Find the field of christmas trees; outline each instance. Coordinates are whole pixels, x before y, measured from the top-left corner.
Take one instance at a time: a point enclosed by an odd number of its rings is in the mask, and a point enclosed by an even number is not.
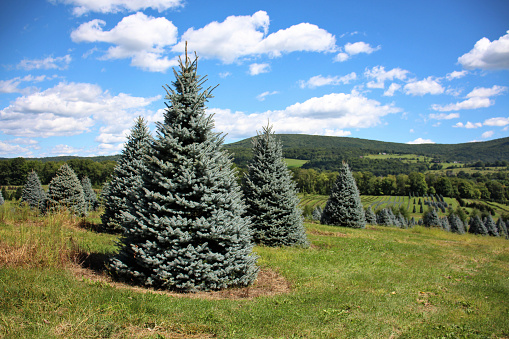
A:
[[[166,86],[168,104],[155,136],[151,135],[143,118],[137,118],[111,177],[98,197],[88,177],[79,177],[67,163],[59,168],[45,191],[35,170],[30,173],[20,191],[20,199],[5,201],[0,193],[0,336],[10,337],[115,338],[130,337],[197,338],[220,337],[230,338],[473,337],[509,337],[509,234],[502,205],[497,206],[445,197],[439,194],[398,196],[361,196],[349,165],[343,161],[327,196],[300,195],[282,151],[283,147],[269,124],[252,139],[252,156],[240,183],[229,152],[224,151],[222,134],[213,132],[214,120],[204,112],[213,88],[202,88],[206,78],[197,75],[197,58],[193,61],[185,54],[171,86]]]

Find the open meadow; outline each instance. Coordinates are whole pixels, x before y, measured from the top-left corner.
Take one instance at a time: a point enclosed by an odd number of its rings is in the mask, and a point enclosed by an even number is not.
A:
[[[501,238],[457,234],[420,227],[404,229],[368,225],[366,229],[352,229],[307,223],[306,228],[311,244],[310,249],[255,247],[260,269],[259,280],[249,288],[191,294],[170,293],[131,286],[112,281],[102,268],[105,260],[116,252],[116,235],[97,233],[94,229],[100,224],[99,211],[84,219],[59,214],[42,217],[8,202],[0,210],[0,337],[13,338],[245,338],[505,338],[509,336],[509,241]]]

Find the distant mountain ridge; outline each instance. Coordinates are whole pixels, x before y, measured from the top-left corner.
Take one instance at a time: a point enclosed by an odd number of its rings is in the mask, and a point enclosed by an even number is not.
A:
[[[347,137],[341,137],[295,134],[277,134],[283,145],[284,157],[309,160],[320,158],[334,158],[339,157],[344,158],[357,157],[369,154],[385,153],[392,154],[414,154],[440,158],[451,161],[472,162],[476,161],[491,162],[499,160],[509,161],[509,137],[496,139],[488,141],[453,144],[408,144]],[[223,145],[226,149],[232,152],[237,161],[250,156],[252,137],[237,142]],[[72,159],[88,159],[99,162],[111,160],[118,161],[120,155],[90,157],[70,156],[47,157],[41,158],[26,158],[26,160],[38,160],[43,162],[54,161],[66,161]]]
[[[276,136],[283,142],[283,149],[286,157],[304,159],[310,160],[315,156],[320,157],[327,156],[327,152],[337,155],[344,153],[345,157],[380,153],[415,154],[441,158],[452,161],[472,162],[476,161],[491,162],[499,160],[509,160],[509,137],[487,141],[453,144],[408,144],[347,137],[340,137],[294,134],[280,134]],[[250,149],[252,137],[224,146],[235,153],[243,153],[242,150]]]

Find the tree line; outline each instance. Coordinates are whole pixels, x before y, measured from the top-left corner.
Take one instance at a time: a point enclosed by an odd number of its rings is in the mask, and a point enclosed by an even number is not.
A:
[[[409,175],[405,174],[378,176],[369,171],[352,172],[361,195],[416,195],[423,196],[427,194],[438,194],[443,196],[456,198],[489,200],[506,203],[509,196],[509,174],[505,172],[491,173],[482,175],[478,173],[470,174],[461,171],[455,176],[439,175],[432,173],[411,172]],[[300,193],[328,195],[332,186],[336,180],[339,172],[331,171],[320,171],[315,169],[295,168],[292,171]]]
[[[23,185],[30,172],[35,171],[37,172],[42,185],[48,185],[51,180],[56,174],[59,168],[65,163],[70,166],[79,178],[85,177],[89,178],[93,186],[100,187],[106,182],[113,172],[116,162],[112,160],[96,161],[86,158],[78,158],[66,160],[52,161],[29,160],[24,158],[19,157],[17,158],[0,160],[0,185],[7,186],[18,186]]]

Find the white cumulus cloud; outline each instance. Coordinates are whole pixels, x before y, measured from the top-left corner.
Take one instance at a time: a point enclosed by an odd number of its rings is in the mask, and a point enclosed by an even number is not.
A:
[[[464,70],[462,71],[454,71],[446,75],[446,79],[450,81],[450,80],[457,79],[464,77],[467,73],[468,75],[468,71]]]
[[[345,44],[343,48],[344,52],[340,52],[335,58],[334,61],[341,62],[348,60],[351,56],[363,53],[370,54],[381,49],[381,46],[373,47],[369,44],[362,41],[357,42]]]
[[[350,135],[350,131],[344,130],[351,128],[368,128],[382,124],[382,118],[388,114],[399,113],[401,109],[392,105],[383,105],[379,102],[365,97],[355,92],[349,94],[343,93],[335,93],[313,98],[301,103],[297,103],[280,110],[249,114],[242,112],[233,112],[227,109],[209,109],[209,113],[214,113],[215,123],[217,130],[226,132],[230,138],[238,139],[252,136],[254,130],[259,130],[268,119],[278,133],[292,133],[326,135]]]
[[[482,123],[473,123],[469,121],[465,124],[461,122],[456,123],[458,124],[453,125],[453,127],[462,128],[473,129],[482,127]]]
[[[484,97],[490,97],[500,95],[506,91],[507,91],[507,87],[495,85],[496,86],[490,87],[492,88],[477,87],[465,96],[467,97],[465,98]]]
[[[407,144],[436,144],[430,139],[428,139],[418,138],[412,141],[407,142]]]
[[[473,69],[494,70],[509,69],[509,30],[505,35],[496,40],[492,41],[485,37],[476,42],[472,50],[458,58],[458,62],[466,69]]]
[[[73,13],[78,16],[80,16],[89,12],[110,13],[114,13],[124,11],[129,11],[133,12],[150,8],[157,10],[160,12],[170,9],[179,7],[183,5],[183,0],[53,0],[53,2],[60,2],[74,6]]]
[[[259,11],[250,16],[229,16],[222,22],[214,21],[199,29],[189,28],[182,36],[179,43],[173,47],[173,52],[184,52],[184,41],[187,41],[190,48],[198,53],[202,58],[218,59],[227,64],[235,62],[249,56],[266,55],[277,57],[283,54],[299,51],[320,52],[331,52],[335,50],[335,37],[331,34],[315,25],[308,23],[301,23],[268,35],[270,19],[266,11]]]
[[[144,108],[152,102],[161,98],[159,97],[150,98],[134,97],[123,93],[113,96],[96,85],[85,83],[68,83],[62,82],[54,87],[17,98],[13,103],[0,111],[0,131],[6,134],[25,137],[35,137],[68,136],[80,134],[89,131],[97,123],[104,124],[119,133],[128,126],[132,125],[134,117],[141,112],[145,112]]]
[[[482,138],[486,139],[492,137],[494,135],[494,131],[487,131],[482,134]]]
[[[112,44],[104,56],[105,59],[119,59],[130,58],[132,66],[138,67],[148,71],[157,72],[164,72],[169,68],[178,65],[176,58],[170,59],[164,55],[166,51],[165,48],[175,44],[177,40],[177,28],[174,24],[163,17],[157,18],[145,15],[144,13],[138,12],[138,13],[125,17],[113,28],[108,31],[103,30],[103,26],[107,23],[105,21],[97,19],[81,24],[78,28],[71,33],[72,40],[77,43],[84,42],[92,43],[97,42],[102,42]]]
[[[509,125],[509,116],[508,118],[504,117],[494,117],[496,118],[491,118],[484,121],[484,125],[489,126],[495,126],[502,127],[508,125]]]
[[[395,92],[399,90],[401,87],[402,86],[396,83],[391,83],[391,84],[387,90],[382,94],[385,96],[394,96]]]
[[[262,64],[256,63],[254,63],[249,66],[249,74],[252,75],[256,75],[264,73],[268,73],[270,70],[270,65],[267,63],[260,63]]]
[[[506,91],[507,87],[494,85],[492,88],[483,88],[485,87],[476,88],[466,95],[466,100],[459,102],[449,104],[445,105],[440,105],[436,104],[432,105],[432,109],[438,111],[449,111],[467,109],[474,109],[490,107],[494,104],[494,100],[489,98],[493,96],[499,95]]]
[[[437,80],[430,76],[428,78],[418,81],[413,81],[408,83],[404,86],[404,90],[406,94],[416,96],[422,96],[426,94],[430,94],[434,95],[443,93],[444,89],[441,85]]]

